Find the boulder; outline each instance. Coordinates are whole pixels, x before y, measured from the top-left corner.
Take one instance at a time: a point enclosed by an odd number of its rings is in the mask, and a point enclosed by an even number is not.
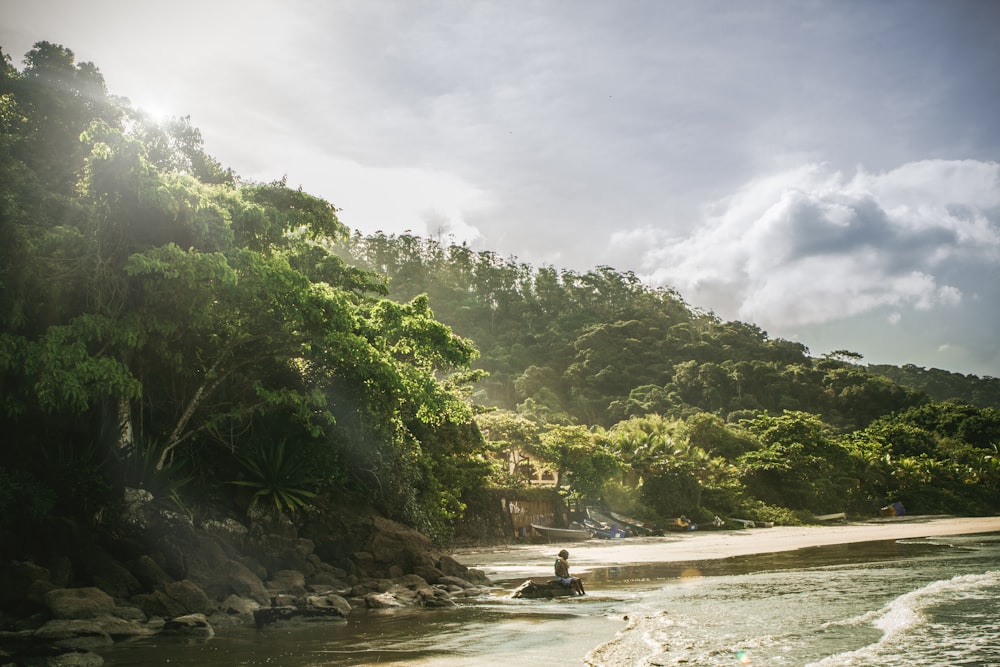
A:
[[[187,614],[195,614],[204,613],[208,610],[210,603],[208,596],[198,585],[191,581],[187,580],[176,581],[168,584],[162,589],[164,593],[177,602],[185,609]]]
[[[52,646],[39,653],[34,653],[30,656],[23,656],[23,661],[14,664],[41,665],[48,667],[101,667],[104,663],[104,659],[96,653],[83,649],[67,650]]]
[[[306,607],[327,609],[332,608],[338,610],[341,614],[345,616],[350,613],[351,609],[350,603],[342,597],[333,593],[322,595],[312,595],[306,596],[305,601]]]
[[[85,587],[83,588],[70,588],[54,589],[47,592],[44,597],[45,603],[53,617],[57,619],[83,619],[106,615],[113,615],[115,607],[115,601],[107,593],[96,587]]]
[[[106,592],[114,598],[126,598],[143,590],[142,584],[123,564],[106,550],[96,545],[92,545],[82,552],[78,561],[85,577],[97,587]]]
[[[489,586],[493,583],[482,570],[474,568],[468,568],[462,577],[464,579],[478,586]]]
[[[100,623],[94,619],[54,619],[46,623],[34,632],[34,639],[48,643],[67,649],[95,649],[105,647],[113,644],[113,640],[109,634],[103,630]]]
[[[270,578],[266,583],[267,591],[296,595],[303,595],[306,593],[305,584],[305,576],[301,571],[295,570],[280,570],[273,573]]]
[[[207,639],[214,636],[214,630],[203,613],[180,616],[169,620],[163,626],[162,633],[166,635],[180,635],[198,637]]]
[[[370,593],[364,596],[365,606],[369,609],[383,610],[400,608],[406,606],[395,596],[387,591],[383,593]]]
[[[418,591],[419,599],[421,606],[434,608],[451,607],[457,606],[448,591],[440,588],[434,588],[430,589],[423,589]]]
[[[149,616],[159,616],[165,618],[171,618],[193,614],[205,614],[209,609],[211,604],[206,594],[193,582],[186,580],[171,582],[142,601],[142,610]]]
[[[314,591],[320,588],[331,589],[342,594],[349,592],[352,587],[340,578],[328,573],[321,572],[309,578],[307,588]]]
[[[446,576],[463,577],[469,568],[455,559],[455,558],[449,555],[445,555],[440,558],[437,566]]]
[[[224,623],[228,625],[237,624],[248,624],[254,622],[254,613],[263,606],[255,600],[234,595],[229,595],[219,606],[218,615],[226,618]]]
[[[257,626],[261,627],[279,623],[293,622],[297,624],[304,623],[329,622],[347,622],[341,610],[335,607],[309,607],[287,606],[276,606],[272,607],[259,609],[254,612],[254,618]]]
[[[403,587],[415,590],[419,588],[429,588],[429,582],[415,573],[398,577],[392,581],[394,585]]]
[[[228,560],[225,571],[225,579],[229,593],[254,600],[262,605],[270,604],[270,595],[266,587],[259,577],[246,566],[235,560]]]
[[[18,561],[0,565],[0,607],[6,607],[14,603],[19,603],[26,598],[29,588],[37,581],[47,582],[51,581],[49,570],[29,561]]]
[[[528,580],[519,586],[511,595],[512,598],[519,598],[532,599],[562,597],[573,596],[575,595],[571,588],[564,585],[557,580],[553,580],[543,583],[537,583],[532,580]]]
[[[129,562],[126,565],[132,574],[146,591],[153,591],[174,580],[149,555],[143,555]]]
[[[259,556],[259,560],[268,571],[294,570],[309,574],[315,573],[315,567],[308,557],[313,553],[314,545],[311,541],[277,534],[265,534],[256,540],[255,545]]]
[[[432,555],[437,551],[428,537],[400,523],[381,517],[374,517],[375,531],[370,544],[370,551],[377,566],[387,568],[391,565],[398,565],[406,571],[412,571],[414,566],[427,564],[433,565]]]
[[[446,576],[440,578],[437,583],[438,585],[451,586],[457,587],[461,589],[468,589],[475,588],[476,586],[462,578],[455,576]]]
[[[413,573],[423,578],[428,582],[432,584],[438,583],[442,577],[446,576],[441,570],[433,566],[425,565],[420,565],[413,568]]]

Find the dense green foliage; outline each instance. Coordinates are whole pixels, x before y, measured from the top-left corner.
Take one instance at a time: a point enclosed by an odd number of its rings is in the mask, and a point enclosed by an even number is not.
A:
[[[358,496],[387,513],[433,532],[443,530],[461,490],[434,469],[477,442],[469,408],[459,388],[476,349],[434,318],[424,297],[401,303],[384,299],[384,280],[348,266],[325,248],[347,232],[329,203],[282,183],[244,183],[202,152],[200,135],[183,119],[160,127],[106,92],[100,72],[63,47],[42,42],[30,52],[20,73],[4,57],[0,93],[0,171],[4,185],[0,206],[0,382],[3,388],[0,410],[5,445],[0,455],[0,473],[10,482],[0,500],[5,517],[17,506],[91,515],[128,484],[167,486],[153,479],[178,469],[195,482],[186,488],[207,497],[239,495],[230,482],[255,490],[250,505],[263,498],[278,510],[295,510],[319,492]],[[456,441],[448,434],[462,425],[472,436]]]
[[[897,499],[915,511],[992,512],[1000,510],[1000,417],[990,381],[949,379],[949,393],[975,402],[934,403],[929,387],[912,388],[913,372],[863,368],[849,351],[814,360],[803,344],[772,338],[753,324],[729,322],[689,306],[675,291],[645,286],[636,276],[603,266],[585,273],[533,267],[489,253],[410,236],[350,235],[331,204],[284,183],[248,183],[204,153],[200,134],[185,118],[158,125],[106,91],[100,72],[65,48],[41,41],[26,57],[22,71],[0,56],[0,429],[0,512],[8,529],[49,514],[95,517],[114,504],[125,486],[142,486],[186,511],[209,499],[246,511],[295,513],[320,496],[367,503],[442,540],[471,497],[485,488],[525,486],[531,457],[556,469],[556,478],[569,497],[658,520],[682,513],[703,520],[715,513],[786,522],[843,509],[868,514]]]
[[[954,400],[968,403],[980,407],[988,407],[1000,405],[1000,378],[974,376],[951,372],[933,368],[926,369],[909,364],[900,367],[884,365],[868,365],[869,372],[886,377],[896,382],[923,392],[933,399],[940,401]]]

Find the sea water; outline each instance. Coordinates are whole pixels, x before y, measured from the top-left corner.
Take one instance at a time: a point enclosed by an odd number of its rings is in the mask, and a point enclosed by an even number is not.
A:
[[[829,667],[842,666],[900,667],[909,666],[1000,665],[1000,535],[989,535],[903,541],[802,550],[779,555],[768,565],[766,556],[746,559],[736,567],[763,565],[761,570],[725,573],[726,563],[717,563],[709,574],[696,570],[647,592],[628,607],[628,626],[585,658],[588,665],[773,665]]]
[[[863,543],[697,562],[599,568],[587,573],[588,596],[553,600],[510,600],[509,593],[519,580],[502,581],[492,594],[447,609],[352,613],[346,623],[299,628],[227,628],[208,641],[183,641],[161,638],[117,645],[102,653],[109,667],[164,665],[286,665],[290,667],[318,667],[324,665],[520,665],[665,666],[760,665],[832,667],[845,666],[900,667],[905,666],[1000,665],[1000,534]]]

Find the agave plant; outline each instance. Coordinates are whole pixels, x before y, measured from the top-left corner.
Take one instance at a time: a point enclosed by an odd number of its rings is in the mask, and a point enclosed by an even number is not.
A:
[[[307,487],[314,486],[316,482],[307,471],[305,459],[290,455],[286,449],[286,441],[282,440],[274,446],[259,444],[239,457],[240,462],[251,478],[231,482],[236,485],[256,489],[250,501],[250,510],[254,509],[269,496],[279,514],[285,511],[293,512],[308,505],[308,500],[317,495]]]

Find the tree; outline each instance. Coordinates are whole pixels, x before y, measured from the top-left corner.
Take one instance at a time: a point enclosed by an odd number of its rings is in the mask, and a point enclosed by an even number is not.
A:
[[[554,426],[542,434],[539,451],[544,459],[557,467],[557,487],[563,486],[568,479],[572,495],[583,500],[597,503],[601,501],[603,488],[619,469],[619,461],[608,448],[606,438],[600,433],[592,431],[582,426]]]
[[[793,509],[808,510],[821,514],[832,508],[843,507],[851,481],[847,473],[850,469],[848,453],[833,437],[831,429],[817,417],[807,413],[786,411],[780,416],[761,415],[744,423],[748,431],[755,435],[761,443],[759,448],[742,455],[737,462],[742,480],[751,494],[767,503]]]

